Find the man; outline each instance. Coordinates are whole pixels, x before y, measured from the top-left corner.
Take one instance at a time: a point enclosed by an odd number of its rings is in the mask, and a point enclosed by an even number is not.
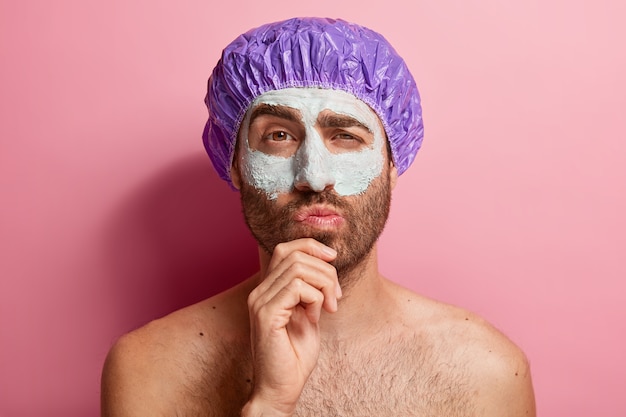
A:
[[[240,191],[245,220],[259,244],[260,271],[234,288],[157,320],[121,338],[110,352],[105,365],[102,384],[102,415],[107,416],[529,416],[536,414],[528,364],[522,352],[498,331],[472,313],[422,297],[387,280],[378,272],[376,242],[388,217],[391,193],[399,175],[412,163],[423,136],[419,94],[405,63],[382,36],[363,27],[338,20],[307,18],[274,23],[249,31],[227,46],[209,81],[207,100],[209,117],[204,134],[205,144],[219,175]]]

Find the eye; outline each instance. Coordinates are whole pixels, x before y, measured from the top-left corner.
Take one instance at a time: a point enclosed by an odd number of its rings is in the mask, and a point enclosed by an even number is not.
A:
[[[365,142],[362,137],[351,133],[347,131],[340,131],[331,136],[331,142],[336,149],[341,149],[350,151],[359,149],[365,146]]]
[[[334,139],[345,140],[361,140],[355,136],[348,133],[342,132],[343,133],[336,134],[334,137]]]
[[[289,141],[294,140],[294,137],[290,134],[284,131],[274,131],[265,136],[264,139],[269,141],[278,142]]]

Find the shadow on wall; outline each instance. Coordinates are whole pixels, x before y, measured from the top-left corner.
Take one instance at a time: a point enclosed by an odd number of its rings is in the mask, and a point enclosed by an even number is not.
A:
[[[203,153],[185,158],[159,173],[131,193],[114,213],[105,233],[105,251],[106,263],[109,268],[116,312],[129,330],[150,320],[209,297],[242,281],[257,270],[258,264],[256,244],[246,227],[241,212],[238,193],[231,190],[213,171],[208,157]]]

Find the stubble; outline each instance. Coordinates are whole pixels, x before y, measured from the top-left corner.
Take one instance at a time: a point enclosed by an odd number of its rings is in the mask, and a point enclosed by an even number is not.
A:
[[[322,192],[308,192],[292,191],[296,198],[279,208],[276,200],[270,200],[265,193],[247,184],[241,184],[241,200],[244,217],[251,232],[263,250],[270,254],[279,243],[307,237],[315,239],[337,251],[337,257],[331,264],[336,268],[340,282],[344,286],[348,284],[347,280],[367,258],[383,230],[389,215],[391,198],[391,187],[388,167],[370,185],[364,193],[355,196],[341,197],[332,190],[326,190]],[[336,231],[326,232],[294,221],[294,214],[305,207],[316,204],[324,204],[335,208],[342,213],[345,223]]]

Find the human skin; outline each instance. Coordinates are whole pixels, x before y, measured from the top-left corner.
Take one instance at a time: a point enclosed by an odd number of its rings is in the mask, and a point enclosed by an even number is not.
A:
[[[215,415],[272,416],[355,415],[395,416],[404,415],[511,417],[535,415],[533,393],[528,364],[522,352],[504,336],[477,316],[463,310],[427,299],[398,286],[381,275],[378,268],[375,244],[357,264],[341,273],[333,266],[342,252],[350,251],[349,236],[335,221],[320,219],[321,223],[294,224],[290,241],[259,245],[260,271],[231,290],[171,314],[121,338],[109,354],[103,374],[103,416]],[[393,188],[397,180],[395,167],[382,150],[384,170],[369,186]],[[283,206],[312,190],[304,180],[290,192],[277,195],[273,204]],[[237,158],[232,170],[233,184],[243,189],[249,185],[243,180]],[[336,237],[325,244],[306,235],[321,229]],[[359,206],[372,189],[363,194],[343,197],[348,204]],[[259,197],[271,199],[261,191]],[[332,183],[323,188],[332,190]]]
[[[255,375],[255,385],[250,399],[243,409],[242,416],[271,415],[294,416],[303,389],[315,367],[320,353],[320,330],[319,323],[322,312],[332,315],[337,312],[338,298],[341,294],[339,282],[346,281],[360,281],[356,284],[366,288],[368,279],[371,283],[383,282],[375,263],[362,262],[361,268],[346,274],[359,277],[350,279],[345,276],[338,277],[335,271],[327,265],[336,258],[336,251],[318,243],[298,239],[279,245],[264,253],[273,255],[263,263],[267,268],[261,271],[265,279],[250,294],[248,301]],[[250,127],[249,143],[251,148],[257,149],[267,145],[257,139],[268,135],[267,125],[275,132],[291,131],[287,121],[283,125],[271,118]],[[385,159],[386,163],[384,179],[386,187],[393,188],[398,178],[391,161]],[[360,132],[365,138],[366,143],[373,143],[376,130],[370,128],[368,132]],[[310,182],[303,181],[295,185],[296,191],[311,191]],[[236,164],[233,179],[239,188],[243,185]],[[281,137],[280,146],[273,152],[282,152],[291,145]],[[295,195],[284,193],[276,204],[283,205]],[[339,227],[332,223],[321,227],[340,233]],[[333,184],[330,176],[327,184],[317,184],[317,192]],[[332,134],[325,138],[317,125],[316,129],[324,141],[331,142]],[[385,156],[379,146],[381,159]],[[255,135],[255,129],[260,132]]]
[[[279,194],[292,191],[296,183],[306,183],[306,187],[318,192],[330,185],[339,196],[360,194],[367,190],[371,181],[381,174],[383,156],[381,152],[385,142],[385,134],[375,113],[362,101],[343,91],[314,88],[288,88],[266,92],[255,99],[242,124],[240,135],[242,144],[240,155],[244,180],[273,199]],[[270,112],[279,110],[283,113],[274,115]],[[267,136],[281,134],[280,138]]]
[[[255,385],[251,399],[244,409],[243,415],[254,415],[259,412],[280,415],[293,415],[305,384],[316,365],[320,347],[320,334],[319,323],[321,312],[334,313],[342,293],[337,272],[330,263],[338,256],[336,250],[313,239],[297,239],[275,245],[266,243],[255,233],[262,246],[268,248],[266,254],[272,253],[267,266],[261,273],[266,278],[250,294],[248,300],[253,357],[255,364]],[[292,111],[296,117],[282,118],[272,114],[262,114],[242,129],[240,151],[245,156],[249,149],[277,155],[297,155],[310,142],[319,142],[334,153],[376,152],[378,158],[383,159],[383,133],[374,113],[370,109],[363,117],[355,116],[362,125],[331,127],[317,123],[326,116],[336,117],[340,114],[331,111],[342,107],[344,97],[330,97],[314,108],[313,115],[306,106],[296,109],[300,91],[296,90],[278,98],[278,104],[294,102],[294,107],[283,108],[284,111]],[[306,155],[296,167],[293,177],[295,192],[266,197],[275,200],[274,204],[279,207],[297,198],[299,193],[320,192],[337,184],[335,176],[316,176],[310,171],[319,170],[320,159]],[[311,213],[311,207],[304,207],[294,214],[294,236],[307,236],[310,232],[321,231],[335,235],[348,234],[338,208],[326,205],[318,208],[333,212],[332,216],[319,216],[314,212],[301,221],[301,213]],[[232,182],[240,189],[243,185],[239,165],[249,161],[244,156],[234,165]],[[357,100],[349,95],[348,106],[355,107]],[[365,198],[362,194],[351,199],[357,204]],[[388,183],[382,187],[390,187],[388,175],[384,175]],[[347,245],[342,245],[341,250],[348,251]],[[248,221],[254,234],[254,226]],[[262,100],[258,105],[268,103]],[[372,245],[378,236],[372,238]],[[388,165],[387,171],[394,169]]]
[[[242,415],[293,415],[305,384],[316,365],[320,349],[320,335],[319,322],[322,309],[329,313],[336,313],[341,292],[337,279],[336,271],[327,263],[336,257],[334,250],[311,239],[300,239],[277,246],[267,268],[267,276],[251,293],[248,300],[251,323],[252,356],[254,361],[255,387]]]
[[[276,245],[302,237],[311,237],[337,250],[338,256],[330,263],[337,268],[340,275],[360,262],[369,253],[381,232],[388,217],[392,186],[389,180],[397,176],[393,164],[385,168],[383,162],[386,157],[383,128],[373,111],[361,101],[346,93],[316,89],[287,89],[268,98],[263,96],[253,104],[241,128],[238,152],[233,168],[233,182],[241,191],[242,206],[247,224],[260,246],[268,253],[272,253]],[[270,181],[274,177],[282,178],[280,183]],[[278,192],[285,185],[290,192]],[[367,166],[369,170],[359,169],[362,165]],[[337,188],[348,194],[341,195]]]
[[[250,154],[259,152],[296,158],[293,174],[292,192],[277,194],[275,189],[261,189],[278,209],[306,193],[320,193],[343,182],[349,185],[352,178],[331,173],[332,164],[342,164],[332,159],[337,155],[344,156],[373,154],[373,166],[384,159],[383,142],[384,133],[376,115],[364,104],[349,94],[315,89],[288,89],[256,101],[251,110],[263,105],[280,108],[282,112],[275,114],[267,109],[256,118],[245,118],[239,150],[242,157],[235,161],[232,173],[233,183],[240,188],[247,222],[260,244],[271,257],[260,272],[265,278],[250,294],[248,299],[253,357],[255,365],[255,383],[253,393],[242,414],[293,415],[303,388],[316,364],[320,349],[319,321],[322,310],[332,314],[336,312],[342,292],[339,280],[363,273],[362,269],[338,272],[331,264],[338,256],[336,249],[304,236],[315,236],[316,232],[341,236],[348,242],[349,231],[343,217],[348,214],[327,203],[302,207],[291,215],[293,226],[286,224],[282,227],[283,240],[293,239],[279,244],[257,231],[245,203],[253,198],[264,200],[263,196],[245,189],[249,186],[242,177],[240,165],[250,165]],[[390,170],[395,184],[395,167],[387,162],[384,176],[372,188],[391,189]],[[375,192],[369,188],[370,180],[351,204],[365,204],[367,195]],[[347,243],[339,244],[335,238],[330,241],[342,251],[350,251]],[[369,239],[372,246],[382,230],[382,223]],[[254,181],[254,169],[263,170],[263,164],[257,168],[253,167],[246,179]],[[371,247],[357,257],[361,264]],[[268,215],[259,215],[261,222]],[[355,188],[341,185],[344,190]],[[265,211],[275,211],[270,205]],[[330,126],[327,120],[336,120]],[[287,170],[282,177],[291,175]]]

